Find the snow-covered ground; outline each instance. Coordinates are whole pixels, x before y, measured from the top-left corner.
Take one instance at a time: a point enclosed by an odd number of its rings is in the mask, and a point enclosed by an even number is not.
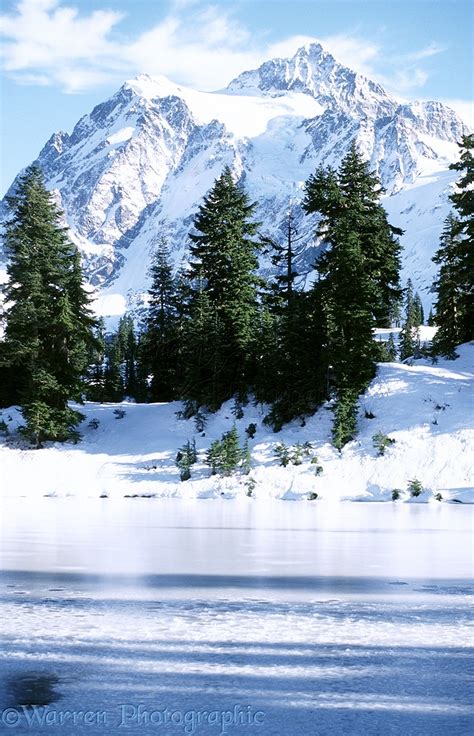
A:
[[[249,423],[257,424],[256,436],[250,441],[252,468],[249,476],[240,475],[229,478],[211,477],[209,469],[203,462],[210,443],[232,427],[235,422],[230,402],[208,419],[203,433],[196,432],[194,420],[177,419],[180,404],[87,404],[82,409],[87,418],[81,427],[84,439],[77,445],[53,444],[39,451],[19,447],[14,431],[21,417],[15,409],[2,410],[0,417],[11,431],[0,444],[0,491],[2,497],[79,496],[85,498],[135,496],[201,498],[245,496],[251,478],[254,498],[305,499],[311,494],[318,493],[318,501],[330,502],[345,499],[370,500],[391,500],[393,489],[400,489],[402,501],[435,501],[435,494],[441,494],[443,500],[474,501],[473,361],[474,344],[459,347],[459,357],[453,361],[441,360],[433,366],[429,360],[418,360],[411,365],[395,363],[380,364],[376,378],[360,400],[359,435],[339,453],[332,446],[330,440],[332,413],[329,407],[323,407],[302,426],[297,421],[276,434],[261,423],[266,409],[249,404],[236,424],[242,443]],[[177,449],[195,437],[199,460],[192,470],[192,479],[181,483],[175,461]],[[312,449],[299,465],[280,466],[274,451],[277,444],[282,442],[289,446],[309,441]],[[378,456],[371,437],[379,431],[395,440],[382,457]],[[408,481],[418,478],[425,491],[413,500],[407,490]],[[117,409],[126,413],[122,418],[117,418]],[[316,476],[316,465],[322,466],[322,472]],[[97,429],[89,424],[97,419]],[[310,461],[315,454],[318,463]]]

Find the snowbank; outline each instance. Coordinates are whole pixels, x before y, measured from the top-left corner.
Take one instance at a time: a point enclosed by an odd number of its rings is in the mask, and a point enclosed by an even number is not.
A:
[[[401,489],[400,501],[437,503],[434,496],[440,493],[444,501],[474,501],[473,363],[474,344],[460,346],[456,361],[440,360],[435,366],[426,360],[415,361],[413,365],[394,363],[380,364],[377,376],[360,402],[359,435],[339,453],[330,444],[332,413],[329,407],[323,407],[301,427],[299,423],[288,424],[280,433],[274,433],[262,424],[265,409],[251,405],[244,408],[244,417],[236,422],[242,443],[245,438],[245,429],[251,422],[257,425],[255,436],[250,442],[252,465],[251,475],[226,478],[210,477],[208,468],[202,461],[211,442],[232,427],[234,420],[230,403],[209,417],[203,435],[196,432],[193,420],[177,419],[180,404],[87,404],[80,409],[87,416],[81,428],[83,439],[78,445],[51,444],[40,451],[22,448],[15,430],[21,418],[17,409],[1,410],[0,417],[8,427],[8,433],[0,442],[0,493],[2,497],[79,496],[85,498],[134,496],[204,498],[246,496],[250,477],[254,481],[253,497],[290,500],[307,499],[310,494],[318,494],[318,501],[361,500],[391,500],[393,489]],[[193,468],[192,480],[181,482],[174,461],[177,448],[195,437],[200,460]],[[280,466],[273,449],[280,442],[290,445],[311,442],[311,454],[299,465]],[[380,431],[395,441],[379,457],[371,437]],[[417,478],[425,490],[413,499],[407,490],[408,481]],[[116,409],[122,409],[126,415],[118,419]],[[311,463],[311,455],[317,455],[319,461]],[[316,476],[317,464],[324,469]]]

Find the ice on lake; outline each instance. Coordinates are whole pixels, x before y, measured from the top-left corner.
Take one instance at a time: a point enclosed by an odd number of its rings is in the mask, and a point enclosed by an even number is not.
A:
[[[469,604],[472,599],[472,506],[439,504],[337,503],[231,500],[124,499],[120,501],[49,498],[34,502],[6,502],[2,509],[0,555],[0,710],[3,727],[17,733],[97,734],[138,733],[257,734],[279,736],[346,734],[469,734],[474,726],[471,714]],[[74,721],[58,722],[64,713],[98,713],[97,722]],[[33,714],[51,722],[27,721]],[[18,713],[18,724],[6,723]]]

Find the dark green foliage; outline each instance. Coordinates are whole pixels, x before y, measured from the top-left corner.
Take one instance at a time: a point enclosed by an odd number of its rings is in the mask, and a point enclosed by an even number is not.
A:
[[[239,443],[239,439],[236,427],[234,426],[231,430],[223,435],[222,440],[222,450],[221,465],[219,469],[222,474],[226,476],[231,475],[237,468],[243,459],[243,452]]]
[[[257,425],[254,423],[250,423],[246,429],[245,430],[246,434],[249,439],[253,439],[255,436],[257,429]]]
[[[191,478],[191,466],[197,462],[197,456],[195,440],[193,439],[192,443],[188,440],[185,445],[180,448],[177,453],[175,462],[180,471],[180,480],[183,482]]]
[[[271,330],[262,336],[258,380],[258,398],[262,401],[271,404],[271,410],[263,421],[276,432],[280,430],[284,424],[297,418],[301,420],[306,416],[314,412],[325,400],[327,387],[327,359],[324,354],[326,338],[324,314],[321,309],[319,292],[314,290],[309,293],[294,292],[290,306],[280,314],[270,311],[266,321],[271,325]]]
[[[324,363],[320,358],[323,341],[322,337],[323,325],[313,295],[309,296],[296,288],[297,273],[294,262],[303,253],[298,243],[301,239],[297,234],[293,209],[291,207],[282,229],[282,244],[269,238],[264,238],[265,245],[272,254],[272,263],[279,267],[279,272],[264,293],[260,330],[257,390],[258,399],[271,405],[271,409],[264,422],[278,432],[285,423],[295,418],[303,419],[305,415],[312,413],[324,399]]]
[[[307,499],[311,501],[313,500],[317,500],[318,496],[318,493],[314,492],[310,492],[308,495]]]
[[[250,453],[247,442],[242,449],[239,443],[239,438],[235,425],[231,430],[223,434],[221,440],[215,440],[209,448],[205,462],[211,467],[211,474],[219,474],[225,476],[231,476],[237,469],[242,468],[245,473],[250,472]]]
[[[395,440],[387,436],[383,432],[379,431],[373,435],[372,439],[374,447],[377,451],[378,456],[384,456],[386,449],[395,443]]]
[[[247,476],[250,472],[251,468],[251,454],[247,437],[242,448],[241,459],[241,464],[242,470]]]
[[[400,489],[394,489],[392,492],[391,497],[393,502],[394,501],[399,500],[400,497],[402,492]]]
[[[440,266],[438,278],[434,285],[437,292],[436,311],[436,322],[438,329],[433,340],[433,354],[441,354],[451,358],[455,357],[455,347],[460,344],[473,338],[472,327],[468,322],[473,316],[470,303],[472,299],[471,290],[463,273],[465,268],[464,261],[466,257],[465,244],[459,232],[460,222],[455,216],[449,215],[445,222],[445,226],[441,238],[441,244],[433,260]]]
[[[10,198],[11,218],[5,227],[5,243],[9,262],[7,267],[8,281],[4,291],[6,299],[10,304],[5,311],[5,340],[1,347],[0,358],[7,383],[8,396],[2,396],[2,402],[20,403],[26,423],[24,432],[38,448],[46,440],[77,440],[76,427],[83,415],[70,409],[67,404],[69,399],[81,400],[90,354],[95,341],[93,331],[96,324],[89,306],[89,297],[84,289],[80,258],[77,248],[69,241],[66,229],[60,226],[61,214],[44,185],[42,174],[38,168],[30,167],[20,181],[15,196]]]
[[[173,277],[169,251],[166,242],[162,240],[154,254],[150,270],[151,282],[145,330],[141,338],[140,357],[144,373],[151,376],[148,393],[150,401],[169,401],[175,399],[179,392],[179,369],[180,351],[182,347],[182,311],[185,307],[187,296],[184,292],[183,276]]]
[[[439,501],[440,503],[443,499],[443,497],[441,493],[439,492],[434,495],[435,500]]]
[[[434,285],[437,295],[435,321],[439,328],[433,341],[433,352],[454,358],[456,345],[472,340],[474,336],[474,154],[474,133],[463,137],[460,146],[460,160],[449,168],[461,172],[456,188],[450,198],[457,215],[448,216],[442,236],[440,247],[433,260],[440,266],[438,278]]]
[[[218,473],[221,467],[223,450],[222,447],[222,442],[219,440],[214,440],[211,444],[206,456],[206,464],[210,466],[211,470],[211,474],[214,475]]]
[[[417,357],[419,350],[419,333],[418,329],[419,325],[419,308],[416,304],[412,281],[408,279],[405,291],[405,302],[404,307],[405,313],[405,317],[402,329],[399,336],[400,354],[400,359],[403,360],[413,356]]]
[[[195,431],[201,434],[204,432],[206,426],[207,418],[205,414],[199,410],[195,413],[194,417]]]
[[[371,310],[377,326],[389,326],[391,317],[400,297],[399,278],[401,248],[396,237],[403,232],[388,223],[385,209],[379,204],[383,190],[377,177],[373,174],[353,143],[336,174],[333,170],[320,168],[306,183],[306,195],[304,206],[307,213],[319,212],[323,218],[319,229],[320,233],[334,249],[339,243],[344,234],[353,236],[353,248],[356,244],[364,260],[365,273],[371,286],[372,298]],[[327,268],[330,262],[321,264]]]
[[[307,181],[304,207],[307,213],[321,213],[318,234],[327,248],[316,264],[322,279],[314,286],[318,295],[319,319],[325,327],[325,346],[323,352],[326,362],[326,394],[334,393],[336,400],[333,440],[339,449],[356,433],[357,397],[366,387],[375,374],[375,363],[378,356],[372,333],[375,327],[388,325],[400,297],[399,281],[400,247],[396,237],[402,232],[388,223],[385,211],[379,202],[382,190],[377,179],[371,172],[353,144],[337,173],[329,169],[321,169]]]
[[[238,398],[236,398],[232,407],[231,412],[237,421],[243,418],[244,414],[242,403]]]
[[[45,401],[29,401],[21,410],[26,423],[24,427],[20,427],[20,432],[31,441],[36,448],[40,448],[46,439],[62,442],[69,440],[75,443],[80,440],[80,435],[76,428],[79,423],[84,419],[84,415],[79,412],[73,410],[67,406],[63,409],[52,407]],[[37,379],[35,389],[41,386],[41,378]],[[43,374],[45,378],[48,374]]]
[[[412,497],[416,497],[420,496],[423,490],[423,487],[421,483],[418,479],[413,479],[408,482],[408,484],[407,488],[410,493]]]
[[[414,296],[413,302],[414,322],[415,328],[424,324],[424,312],[423,307],[420,296],[417,291]]]
[[[253,239],[258,226],[252,219],[255,206],[249,202],[247,195],[233,180],[231,169],[226,167],[199,209],[191,236],[191,269],[189,275],[190,296],[187,320],[184,329],[185,342],[183,395],[214,411],[226,400],[237,394],[241,400],[252,385],[255,365],[256,333],[258,311],[257,292],[259,281],[257,275],[257,244]]]
[[[393,334],[391,332],[387,341],[379,340],[376,344],[376,352],[377,362],[392,362],[396,360],[397,356],[397,350]]]
[[[141,371],[140,345],[135,330],[133,320],[129,315],[124,315],[119,321],[117,332],[109,335],[104,335],[101,328],[98,342],[100,349],[94,358],[92,367],[89,372],[87,398],[97,401],[116,402],[122,401],[126,397],[142,400],[146,397],[145,381]]]
[[[387,343],[386,347],[387,351],[387,355],[389,359],[389,362],[394,362],[397,358],[397,348],[395,342],[393,333],[390,333]]]
[[[275,455],[276,455],[280,462],[280,466],[287,467],[290,462],[290,450],[283,442],[276,445],[273,451]]]
[[[333,441],[334,446],[339,450],[348,442],[355,438],[357,430],[358,393],[349,389],[338,392],[334,412],[334,421],[332,433]]]
[[[288,447],[285,443],[281,442],[276,445],[273,450],[274,453],[279,460],[282,467],[287,467],[290,463],[297,466],[302,464],[303,460],[311,456],[311,452],[312,448],[311,443],[307,442],[303,444],[299,442],[292,446]],[[317,457],[313,456],[311,459],[311,463],[317,462]]]

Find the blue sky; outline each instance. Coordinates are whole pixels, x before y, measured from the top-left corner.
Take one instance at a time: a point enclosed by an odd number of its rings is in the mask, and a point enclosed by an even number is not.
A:
[[[139,73],[164,74],[176,82],[202,89],[220,89],[242,70],[253,68],[268,58],[292,55],[305,41],[319,40],[339,61],[381,83],[386,89],[402,99],[440,99],[450,104],[466,119],[472,122],[473,58],[473,3],[463,0],[219,0],[212,3],[196,0],[3,0],[0,16],[0,67],[1,71],[0,108],[1,171],[0,195],[6,190],[18,170],[32,161],[53,131],[60,129],[70,131],[81,115],[114,92],[123,81]]]

